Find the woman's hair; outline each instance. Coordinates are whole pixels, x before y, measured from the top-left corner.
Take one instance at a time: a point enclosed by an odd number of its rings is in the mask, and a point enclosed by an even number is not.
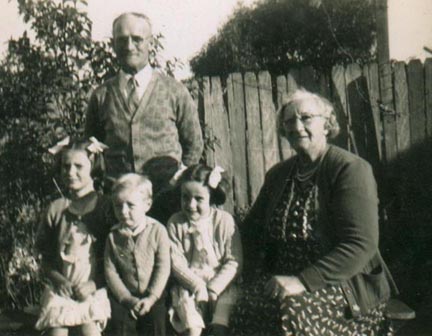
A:
[[[112,196],[114,197],[124,190],[131,191],[136,191],[142,194],[143,199],[152,199],[153,192],[152,191],[152,184],[149,178],[146,176],[134,173],[126,173],[128,174],[121,175],[114,183],[112,187]]]
[[[71,139],[68,144],[61,147],[55,154],[54,170],[56,175],[61,176],[62,165],[62,161],[65,153],[72,150],[81,151],[85,152],[90,161],[91,165],[91,176],[95,182],[101,182],[104,176],[105,170],[105,165],[102,152],[92,151],[92,146],[95,143],[90,140],[82,138],[76,139]]]
[[[203,164],[197,164],[189,167],[184,171],[179,181],[180,185],[186,182],[194,181],[202,183],[205,186],[209,188],[210,192],[210,204],[220,205],[225,204],[226,196],[229,190],[229,183],[227,178],[222,172],[221,178],[216,187],[209,186],[209,179],[212,172],[215,170]]]
[[[283,126],[284,114],[288,107],[293,106],[298,106],[300,102],[307,101],[313,101],[318,109],[319,109],[320,115],[326,118],[325,128],[328,132],[327,137],[332,138],[336,137],[339,133],[340,129],[333,106],[330,101],[323,97],[317,94],[312,93],[302,88],[293,92],[282,100],[281,106],[279,108],[277,114],[277,123],[278,133],[282,136],[286,137],[285,129]]]

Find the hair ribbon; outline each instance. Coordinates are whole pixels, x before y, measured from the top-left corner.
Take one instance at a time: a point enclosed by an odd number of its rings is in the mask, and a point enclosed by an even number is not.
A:
[[[58,153],[65,147],[69,145],[70,141],[70,137],[68,136],[62,140],[58,142],[52,147],[48,149],[48,152],[52,154],[52,155],[56,155]]]
[[[211,172],[208,179],[208,184],[211,188],[215,189],[221,181],[222,177],[221,172],[222,174],[225,170],[221,167],[219,166],[215,166]]]

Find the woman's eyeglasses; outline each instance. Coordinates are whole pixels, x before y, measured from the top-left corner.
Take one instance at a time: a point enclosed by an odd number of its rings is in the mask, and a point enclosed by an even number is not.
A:
[[[326,118],[322,115],[308,115],[304,114],[306,115],[296,116],[293,117],[282,121],[283,126],[285,127],[289,127],[294,126],[298,119],[303,125],[307,126],[311,124],[313,122],[314,118],[318,118],[319,117]]]

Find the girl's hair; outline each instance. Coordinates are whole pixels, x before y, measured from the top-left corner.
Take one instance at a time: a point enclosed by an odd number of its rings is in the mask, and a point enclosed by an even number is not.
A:
[[[81,151],[85,152],[90,161],[91,165],[91,171],[90,173],[92,178],[96,184],[101,183],[103,179],[105,171],[105,165],[102,152],[94,152],[89,149],[94,143],[88,139],[80,138],[76,139],[71,139],[68,144],[63,146],[55,155],[54,167],[54,171],[57,176],[61,176],[62,165],[62,161],[65,153],[72,150]]]
[[[216,187],[214,188],[209,185],[209,179],[210,175],[213,171],[213,169],[203,164],[197,164],[189,167],[185,170],[180,179],[179,182],[180,185],[186,182],[194,181],[199,182],[208,187],[210,191],[210,204],[220,205],[225,204],[226,196],[229,190],[229,183],[226,175],[222,173],[222,177]]]
[[[319,110],[320,115],[326,118],[325,128],[328,132],[327,137],[332,138],[336,137],[339,133],[340,129],[333,106],[330,101],[323,97],[317,94],[308,91],[302,88],[300,88],[293,92],[288,96],[283,99],[280,108],[278,109],[277,120],[278,133],[282,136],[286,137],[285,130],[283,126],[283,122],[284,114],[288,107],[293,106],[297,107],[301,102],[308,101],[313,101]]]
[[[146,176],[134,173],[128,173],[120,176],[114,183],[112,189],[112,196],[114,197],[124,190],[132,191],[137,191],[143,195],[143,199],[152,199],[152,184],[149,178]]]

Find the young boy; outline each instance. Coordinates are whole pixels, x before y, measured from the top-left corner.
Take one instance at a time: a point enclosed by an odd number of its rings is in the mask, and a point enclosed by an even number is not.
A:
[[[113,326],[115,335],[128,335],[134,333],[133,327],[140,335],[166,335],[165,329],[166,309],[164,299],[164,291],[170,272],[170,243],[165,227],[154,219],[146,215],[152,204],[152,185],[149,179],[140,175],[131,173],[122,176],[113,184],[112,195],[115,214],[119,224],[113,227],[108,237],[105,250],[105,274],[107,283],[112,295],[112,306]]]

